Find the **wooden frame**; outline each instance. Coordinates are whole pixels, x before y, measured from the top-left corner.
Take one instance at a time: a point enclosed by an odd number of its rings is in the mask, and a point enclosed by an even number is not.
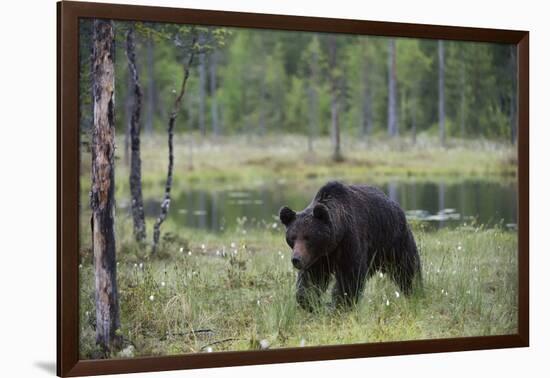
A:
[[[517,31],[396,23],[227,12],[62,1],[57,4],[57,256],[57,375],[62,376],[73,376],[169,370],[351,358],[517,347],[529,346],[529,32]],[[507,43],[516,44],[518,48],[518,243],[519,294],[518,307],[518,333],[513,335],[473,337],[365,344],[280,349],[264,351],[238,352],[126,359],[96,360],[79,360],[78,287],[78,248],[79,222],[78,195],[79,191],[78,104],[78,18],[106,18],[120,20],[134,20],[306,31],[320,31],[342,33]]]

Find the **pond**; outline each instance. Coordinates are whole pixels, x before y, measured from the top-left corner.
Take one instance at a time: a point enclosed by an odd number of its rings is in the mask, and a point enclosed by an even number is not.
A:
[[[399,203],[406,212],[408,218],[418,220],[436,228],[454,226],[474,221],[479,224],[491,226],[499,224],[514,230],[517,220],[517,187],[514,182],[500,183],[481,180],[471,180],[449,183],[400,181],[396,180],[376,185],[390,197]],[[278,221],[277,214],[281,206],[286,205],[296,210],[300,210],[307,206],[316,191],[323,184],[313,187],[305,188],[299,185],[285,182],[260,185],[252,188],[242,188],[230,190],[197,190],[181,191],[173,196],[169,217],[181,227],[196,228],[216,232],[221,232],[245,223],[247,227],[268,227]],[[148,217],[158,216],[159,200],[150,199],[145,201],[145,210]]]

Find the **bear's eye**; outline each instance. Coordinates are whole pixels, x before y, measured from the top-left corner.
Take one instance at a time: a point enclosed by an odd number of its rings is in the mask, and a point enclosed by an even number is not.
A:
[[[295,241],[296,238],[294,237],[287,237],[286,240],[288,245],[292,248],[293,248]]]

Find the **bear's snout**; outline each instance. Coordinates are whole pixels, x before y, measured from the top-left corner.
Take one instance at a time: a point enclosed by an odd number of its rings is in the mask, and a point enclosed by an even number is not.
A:
[[[293,265],[296,269],[301,269],[302,265],[300,256],[293,254],[291,261]]]
[[[307,266],[309,258],[306,245],[303,240],[298,239],[294,244],[293,248],[293,252],[292,256],[291,261],[293,265],[296,269],[302,269]]]

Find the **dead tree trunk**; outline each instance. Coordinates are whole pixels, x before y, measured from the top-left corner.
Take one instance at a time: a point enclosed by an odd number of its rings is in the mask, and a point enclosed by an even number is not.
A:
[[[190,49],[188,61],[183,66],[184,75],[179,92],[175,100],[168,124],[168,145],[169,149],[167,177],[165,187],[165,191],[163,200],[161,204],[161,211],[154,225],[153,238],[152,253],[155,254],[157,250],[160,237],[160,227],[168,215],[171,199],[171,190],[173,178],[174,155],[173,140],[174,129],[177,116],[180,111],[188,79],[190,74],[190,70],[195,54],[194,47],[196,42],[196,38],[193,38]]]
[[[443,40],[439,40],[438,43],[439,69],[439,126],[440,142],[442,146],[445,145],[446,132],[445,127],[445,69],[445,55],[444,44]]]
[[[141,168],[140,143],[141,123],[141,112],[143,95],[136,64],[134,30],[131,26],[127,32],[126,47],[128,62],[128,68],[131,78],[132,83],[133,103],[131,118],[130,136],[131,144],[130,190],[131,192],[131,204],[133,220],[134,237],[137,242],[141,242],[145,240],[146,234],[145,218],[142,191]]]
[[[92,186],[90,196],[90,203],[92,211],[91,225],[92,229],[95,279],[96,327],[96,341],[106,353],[115,350],[120,346],[121,339],[116,333],[120,326],[119,315],[119,308],[116,277],[116,266],[114,220],[114,195],[115,183],[114,166],[115,144],[114,107],[115,83],[114,54],[115,49],[114,40],[114,33],[112,21],[94,20],[93,47],[93,88],[94,118],[92,138]]]
[[[398,136],[397,106],[397,99],[396,80],[397,82],[396,73],[396,48],[394,39],[390,39],[388,43],[388,136]]]

